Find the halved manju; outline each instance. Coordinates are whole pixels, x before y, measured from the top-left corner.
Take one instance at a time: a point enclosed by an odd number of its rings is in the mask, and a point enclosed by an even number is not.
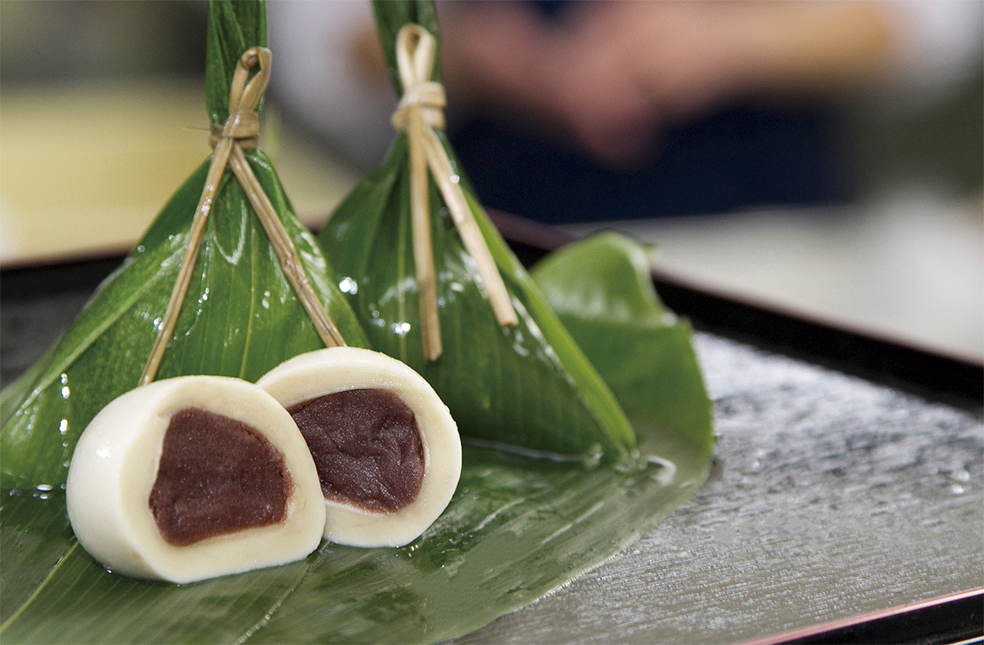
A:
[[[125,393],[106,406],[85,429],[74,452],[66,485],[68,511],[74,532],[85,549],[111,571],[129,576],[183,583],[295,561],[308,556],[320,543],[325,515],[316,467],[294,421],[278,402],[257,386],[239,379],[214,376],[186,376],[158,381]]]
[[[257,382],[290,412],[309,446],[318,471],[326,508],[324,537],[336,543],[358,546],[402,546],[417,538],[443,513],[455,490],[461,470],[461,445],[456,425],[447,408],[424,378],[401,362],[375,351],[353,348],[331,348],[302,354],[281,364]]]

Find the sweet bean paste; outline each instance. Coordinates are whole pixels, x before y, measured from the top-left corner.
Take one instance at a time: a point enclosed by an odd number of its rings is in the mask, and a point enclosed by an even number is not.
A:
[[[349,503],[370,511],[393,512],[399,510],[414,500],[419,492],[424,474],[424,449],[416,419],[411,409],[392,392],[378,389],[355,389],[330,394],[299,404],[288,409],[301,431],[314,458],[324,495],[328,499]]]
[[[293,486],[282,452],[257,430],[242,422],[200,408],[184,408],[173,415],[165,434],[157,476],[150,495],[149,504],[163,539],[173,546],[186,546],[207,538],[282,522],[287,514],[287,502]]]

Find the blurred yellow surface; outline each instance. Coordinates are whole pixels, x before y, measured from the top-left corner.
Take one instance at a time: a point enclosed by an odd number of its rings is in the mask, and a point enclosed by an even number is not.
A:
[[[171,195],[209,155],[204,83],[201,79],[127,80],[71,86],[5,88],[0,98],[0,262],[5,266],[29,264],[125,251],[134,244]],[[288,194],[304,223],[316,228],[359,178],[356,172],[292,132],[280,131],[274,110],[270,131],[262,145],[273,156]]]

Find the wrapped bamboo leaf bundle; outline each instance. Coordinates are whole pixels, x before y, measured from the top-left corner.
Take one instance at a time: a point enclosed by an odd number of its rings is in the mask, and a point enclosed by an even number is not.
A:
[[[256,147],[259,125],[258,111],[269,73],[270,55],[266,45],[265,9],[262,3],[215,0],[209,4],[207,87],[207,108],[211,123],[213,154],[175,193],[121,267],[102,284],[69,331],[39,362],[2,393],[2,486],[58,486],[65,482],[69,461],[80,434],[101,408],[123,393],[151,380],[189,374],[230,376],[254,381],[287,358],[315,349],[344,344],[366,347],[366,338],[347,302],[327,279],[328,265],[315,240],[297,219],[269,158]]]
[[[451,410],[462,434],[487,441],[565,455],[578,455],[593,462],[603,455],[609,461],[626,458],[636,449],[633,431],[615,398],[547,304],[535,284],[501,238],[474,195],[442,130],[444,96],[440,81],[437,22],[432,2],[420,0],[373,3],[393,82],[402,100],[392,122],[399,133],[384,165],[367,177],[339,207],[317,237],[336,271],[336,281],[349,296],[373,347],[405,362],[425,376]]]

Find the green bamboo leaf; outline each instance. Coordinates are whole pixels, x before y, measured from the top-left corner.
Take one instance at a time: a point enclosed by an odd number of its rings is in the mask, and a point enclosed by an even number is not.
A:
[[[6,642],[27,643],[218,642],[263,643],[363,642],[428,643],[460,636],[544,595],[626,547],[655,526],[701,486],[710,468],[713,441],[708,401],[689,341],[689,328],[669,316],[652,291],[643,250],[619,238],[603,237],[564,249],[535,270],[549,300],[558,306],[591,311],[570,327],[587,352],[612,377],[627,371],[628,377],[613,380],[613,389],[632,416],[646,458],[633,468],[603,466],[589,470],[576,463],[537,459],[465,445],[460,485],[446,512],[416,541],[400,549],[361,549],[325,543],[304,562],[181,586],[133,581],[103,571],[70,537],[62,492],[0,491],[0,593],[0,637]],[[601,361],[614,347],[621,359]]]
[[[11,386],[3,398],[2,413],[0,483],[6,486],[59,486],[65,482],[68,464],[78,437],[98,411],[114,398],[136,386],[153,344],[182,260],[208,166],[207,161],[176,192],[122,266],[102,285],[63,339],[31,370]],[[288,357],[324,346],[280,267],[280,262],[239,182],[227,171],[221,181],[181,313],[157,375],[159,379],[185,374],[217,374],[254,380]],[[365,337],[347,302],[327,279],[330,269],[316,241],[298,220],[268,157],[258,150],[246,152],[247,160],[293,241],[311,283],[344,338],[352,345],[367,346]],[[211,22],[210,34],[223,25]],[[210,62],[219,56],[211,49]]]
[[[677,462],[690,454],[705,454],[714,444],[712,407],[691,341],[692,333],[689,323],[671,313],[660,301],[652,283],[650,250],[627,237],[614,233],[602,233],[568,246],[544,259],[531,272],[551,305],[616,395],[632,422],[644,453],[663,455]]]
[[[317,237],[337,270],[336,279],[348,294],[373,347],[403,361],[425,376],[451,410],[463,434],[484,440],[564,454],[605,456],[608,460],[626,459],[636,447],[632,429],[613,395],[546,303],[536,286],[495,229],[473,193],[444,135],[438,134],[474,216],[502,276],[520,323],[513,327],[501,327],[495,319],[483,285],[433,181],[430,185],[430,205],[443,352],[438,361],[424,361],[419,327],[418,292],[412,245],[407,138],[399,134],[387,160],[341,204]],[[419,15],[434,23],[431,2],[380,2],[375,5],[386,52],[394,50],[396,33],[408,18]]]
[[[76,543],[63,504],[40,504],[42,495],[46,498],[51,494],[13,490],[8,492],[0,502],[0,511],[3,521],[0,533],[0,625],[7,623],[41,585]]]
[[[28,493],[12,496],[4,489],[0,510],[6,519],[0,529],[0,543],[21,542],[52,545],[49,553],[16,553],[0,561],[0,579],[6,580],[21,571],[51,569],[46,579],[33,589],[25,582],[14,596],[5,595],[0,638],[11,643],[237,642],[280,643],[344,642],[349,643],[431,643],[464,634],[561,586],[632,543],[667,516],[700,486],[710,462],[710,452],[693,453],[687,462],[654,461],[639,469],[583,468],[578,464],[532,459],[488,449],[466,447],[461,482],[448,510],[419,540],[399,549],[360,549],[326,543],[306,561],[182,586],[135,581],[105,572],[76,545],[65,547],[66,526],[44,518],[64,518],[64,496],[57,492],[44,502]],[[56,565],[50,564],[61,549],[66,553]]]
[[[403,90],[397,67],[395,48],[391,46],[396,40],[399,30],[408,23],[414,23],[423,27],[435,37],[438,42],[432,79],[440,82],[441,72],[440,32],[433,0],[373,0],[372,4],[376,18],[377,30],[384,47],[384,52],[391,80],[398,93],[402,94]]]
[[[26,577],[10,595],[4,593],[1,632],[3,642],[16,643],[235,642],[262,622],[272,607],[276,607],[306,573],[305,562],[260,570],[247,577],[231,576],[185,586],[137,581],[107,572],[73,540],[65,540],[65,534],[71,535],[66,516],[64,493],[60,491],[42,495],[27,493],[11,495],[6,489],[0,509],[5,519],[0,534],[6,549],[8,543],[39,544],[46,546],[31,553],[19,553],[0,562],[0,578],[6,582],[23,573],[34,573],[59,556],[40,582],[37,575]]]
[[[265,2],[260,1],[209,0],[209,26],[207,34],[206,91],[207,112],[213,124],[224,124],[229,115],[229,95],[235,70],[242,53],[254,46],[267,47],[267,37]]]

